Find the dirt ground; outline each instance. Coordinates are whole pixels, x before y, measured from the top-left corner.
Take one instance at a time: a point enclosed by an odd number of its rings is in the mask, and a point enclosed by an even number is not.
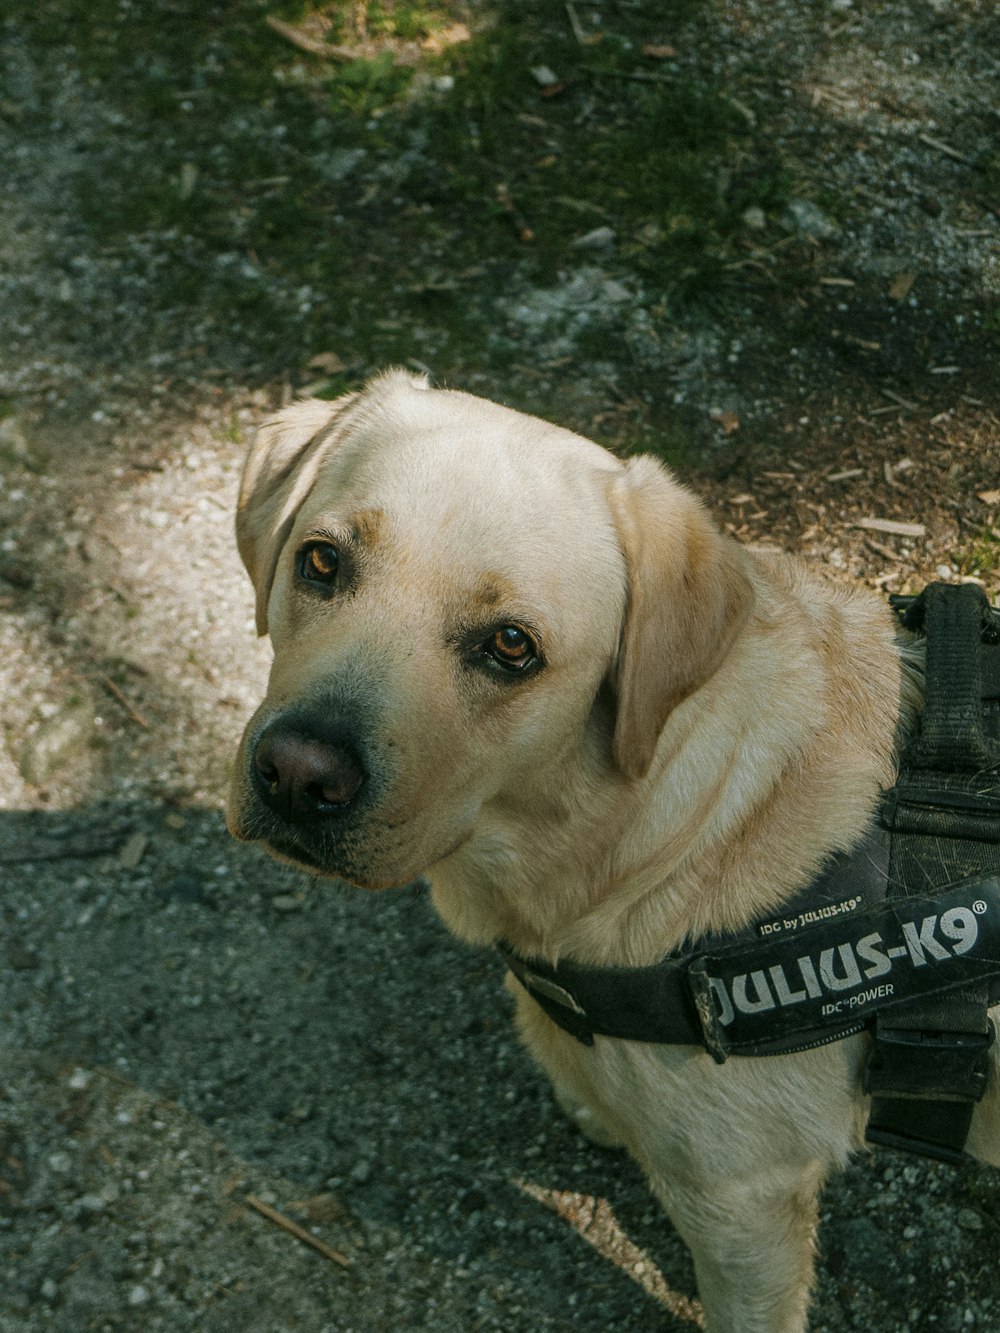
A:
[[[934,578],[973,578],[1000,597],[1000,112],[1000,24],[992,0],[773,0],[326,4],[307,17],[295,4],[10,0],[0,20],[0,1008],[0,1331],[157,1330],[681,1330],[699,1324],[690,1260],[627,1160],[587,1144],[564,1122],[512,1034],[500,963],[450,941],[419,888],[375,898],[323,885],[228,840],[220,811],[231,752],[268,671],[231,532],[235,491],[249,433],[268,410],[304,390],[332,395],[393,362],[556,419],[617,448],[660,451],[741,540],[796,551],[830,575],[904,593]],[[858,1160],[824,1195],[813,1333],[1000,1328],[1000,1173],[974,1165],[958,1170],[885,1154]]]

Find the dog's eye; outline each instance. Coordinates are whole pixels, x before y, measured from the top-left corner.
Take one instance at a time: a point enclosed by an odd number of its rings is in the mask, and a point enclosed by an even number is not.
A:
[[[306,544],[298,554],[298,572],[300,577],[307,582],[330,585],[336,580],[339,563],[338,553],[335,546],[326,541],[313,541]]]
[[[487,654],[502,667],[510,671],[523,671],[538,660],[537,648],[530,635],[520,627],[515,625],[507,625],[495,631],[485,643],[484,648]]]

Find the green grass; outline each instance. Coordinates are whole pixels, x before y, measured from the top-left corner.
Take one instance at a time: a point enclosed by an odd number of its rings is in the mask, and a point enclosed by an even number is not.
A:
[[[497,0],[494,22],[438,55],[412,53],[462,16],[447,0],[368,0],[360,58],[347,64],[302,53],[267,25],[268,16],[301,23],[317,12],[334,20],[325,39],[348,44],[359,41],[354,3],[170,0],[124,7],[116,0],[8,0],[8,17],[57,58],[68,48],[95,96],[119,113],[119,127],[86,148],[74,184],[74,208],[94,250],[120,256],[125,278],[149,278],[150,338],[186,344],[194,364],[228,366],[265,378],[302,367],[317,352],[336,351],[350,366],[323,390],[348,389],[371,366],[432,354],[439,374],[471,365],[503,377],[524,357],[515,340],[497,337],[496,301],[508,295],[512,273],[544,288],[584,265],[595,265],[646,290],[666,320],[687,306],[710,308],[736,280],[746,207],[780,211],[792,185],[759,130],[708,72],[642,53],[713,21],[705,0],[652,0],[607,10],[603,39],[583,45],[571,27],[563,0]],[[580,356],[614,359],[622,348],[614,322],[591,329],[580,341]],[[614,246],[598,255],[574,249],[574,242],[600,225],[614,230]],[[108,315],[102,327],[80,333],[98,353],[117,333]],[[532,72],[542,65],[554,70],[560,87],[548,97]],[[414,329],[423,330],[428,353],[414,343]]]
[[[958,567],[961,574],[984,578],[990,578],[1000,570],[1000,540],[995,529],[985,527],[957,556]]]

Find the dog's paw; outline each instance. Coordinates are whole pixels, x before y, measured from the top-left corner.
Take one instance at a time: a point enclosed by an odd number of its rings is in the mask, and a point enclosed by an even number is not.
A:
[[[605,1124],[594,1110],[564,1089],[556,1087],[554,1093],[557,1103],[562,1111],[584,1136],[597,1145],[606,1148],[621,1148],[625,1146],[621,1138]]]

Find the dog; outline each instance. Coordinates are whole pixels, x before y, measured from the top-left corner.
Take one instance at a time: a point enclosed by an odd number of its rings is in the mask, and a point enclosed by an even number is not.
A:
[[[888,607],[871,592],[826,583],[790,556],[747,550],[718,531],[700,502],[651,456],[623,460],[570,431],[396,370],[333,402],[300,401],[262,426],[246,461],[237,520],[238,547],[256,590],[257,629],[273,639],[274,661],[265,699],[245,729],[234,768],[227,815],[230,832],[312,871],[377,891],[427,877],[437,911],[456,936],[481,947],[501,941],[520,955],[604,966],[643,966],[704,935],[737,930],[781,908],[835,852],[856,845],[896,770],[900,725],[919,703]],[[718,1333],[796,1333],[806,1327],[819,1189],[863,1142],[869,1103],[859,1083],[866,1038],[858,1035],[794,1054],[714,1061],[703,1049],[600,1037],[585,1046],[560,1027],[514,982],[520,1035],[552,1081],[558,1102],[591,1137],[629,1150],[691,1251],[708,1328]],[[1000,1070],[994,1068],[989,1093],[976,1109],[966,1149],[1000,1165]]]

